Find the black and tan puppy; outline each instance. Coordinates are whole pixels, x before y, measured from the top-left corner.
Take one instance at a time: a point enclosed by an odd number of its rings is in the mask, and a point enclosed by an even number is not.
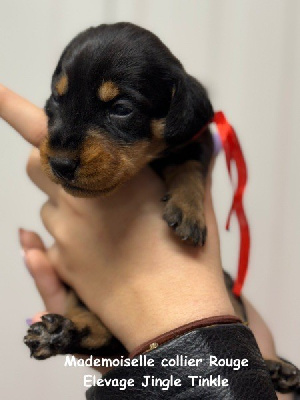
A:
[[[205,175],[211,154],[211,142],[208,130],[202,134],[199,141],[188,145],[193,136],[209,122],[213,115],[213,109],[204,89],[200,83],[186,73],[180,63],[154,34],[127,22],[91,28],[77,36],[67,47],[63,53],[53,76],[51,97],[47,101],[45,109],[49,119],[49,134],[41,148],[42,163],[50,178],[63,186],[66,191],[75,196],[96,196],[112,192],[138,172],[143,167],[152,161],[155,168],[166,180],[167,190],[164,218],[181,238],[197,245],[205,242],[206,231],[202,206]]]
[[[206,231],[203,206],[205,179],[212,152],[212,141],[207,125],[213,116],[213,109],[203,86],[186,72],[181,64],[155,35],[146,30],[129,23],[118,23],[88,29],[73,39],[63,52],[52,78],[52,93],[46,104],[45,109],[48,119],[48,135],[40,148],[42,164],[49,177],[63,187],[71,195],[85,197],[109,194],[127,181],[149,163],[164,180],[167,188],[163,218],[181,239],[195,245],[205,245]],[[65,316],[50,314],[42,317],[42,321],[31,326],[25,340],[35,358],[44,359],[56,354],[77,353],[101,355],[125,351],[95,316],[82,305],[73,292],[70,292],[68,310]],[[197,140],[191,139],[202,130]]]
[[[75,37],[63,52],[52,78],[52,94],[46,103],[45,110],[48,117],[48,135],[40,147],[42,164],[49,177],[63,187],[71,195],[85,197],[108,194],[118,188],[149,163],[166,182],[165,208],[163,217],[180,238],[195,245],[204,245],[206,233],[203,205],[205,177],[212,152],[211,135],[206,127],[213,115],[212,106],[202,85],[195,79],[187,74],[181,64],[155,35],[146,30],[129,23],[119,23],[111,25],[102,25],[87,30]],[[50,315],[43,317],[43,322],[32,325],[25,340],[35,358],[42,359],[58,353],[79,353],[102,354],[107,346],[112,346],[111,336],[95,317],[79,304],[75,296],[70,294],[70,306],[65,317]],[[190,141],[202,128],[202,133],[197,141]]]

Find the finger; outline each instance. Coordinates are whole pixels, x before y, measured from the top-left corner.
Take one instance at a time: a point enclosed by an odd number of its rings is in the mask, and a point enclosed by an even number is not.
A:
[[[50,197],[51,197],[54,201],[60,188],[60,187],[49,179],[44,172],[41,167],[39,149],[33,149],[29,158],[27,165],[27,173],[29,177],[35,185]]]
[[[39,146],[42,139],[46,134],[47,130],[47,119],[44,111],[31,103],[17,94],[1,85],[0,88],[0,116],[14,128],[18,131],[23,138],[35,146]]]
[[[25,252],[30,249],[34,249],[45,250],[45,247],[43,242],[39,235],[34,232],[25,230],[25,229],[20,228],[19,231],[19,237],[20,243],[22,248]]]
[[[57,237],[58,219],[59,219],[57,209],[55,205],[50,201],[46,201],[42,206],[40,212],[41,219],[46,229],[50,234],[52,236],[57,240],[60,239]]]
[[[35,282],[37,288],[48,312],[62,314],[65,312],[67,293],[67,291],[64,285],[58,276],[52,265],[46,252],[39,249],[32,249],[25,252],[25,262]]]
[[[40,312],[34,315],[30,320],[30,321],[29,325],[33,324],[37,322],[40,322],[41,321],[41,317],[44,315],[48,314],[48,312],[46,311],[42,312]]]

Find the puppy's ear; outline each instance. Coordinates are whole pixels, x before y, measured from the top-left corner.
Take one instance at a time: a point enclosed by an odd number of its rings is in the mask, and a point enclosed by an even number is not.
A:
[[[205,89],[197,80],[186,73],[182,72],[176,80],[172,90],[172,96],[169,111],[166,117],[165,139],[168,145],[177,145],[189,140],[210,121],[214,114],[213,109]]]

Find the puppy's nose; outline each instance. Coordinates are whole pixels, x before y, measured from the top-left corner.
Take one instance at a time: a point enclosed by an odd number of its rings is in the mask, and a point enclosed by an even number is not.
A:
[[[59,178],[70,181],[74,179],[75,173],[76,170],[79,164],[80,163],[76,160],[66,158],[62,158],[54,157],[55,158],[50,158],[49,160],[53,173]]]

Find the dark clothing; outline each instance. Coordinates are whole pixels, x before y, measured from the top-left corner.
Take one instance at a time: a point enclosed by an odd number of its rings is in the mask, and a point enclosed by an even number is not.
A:
[[[220,324],[194,330],[161,345],[155,349],[145,353],[146,358],[154,360],[154,366],[128,367],[118,367],[104,375],[107,383],[103,386],[92,386],[85,395],[88,400],[143,399],[141,400],[164,399],[239,400],[273,400],[277,399],[270,377],[269,372],[263,360],[254,337],[250,329],[241,323],[225,325]],[[121,390],[117,387],[112,387],[110,379],[134,379],[134,386]],[[171,386],[166,390],[162,390],[164,381],[166,386],[171,379],[175,382],[180,383],[180,386]],[[187,365],[162,366],[162,363],[176,362]],[[147,387],[143,386],[146,382],[150,383]],[[227,367],[224,363],[231,365]]]

